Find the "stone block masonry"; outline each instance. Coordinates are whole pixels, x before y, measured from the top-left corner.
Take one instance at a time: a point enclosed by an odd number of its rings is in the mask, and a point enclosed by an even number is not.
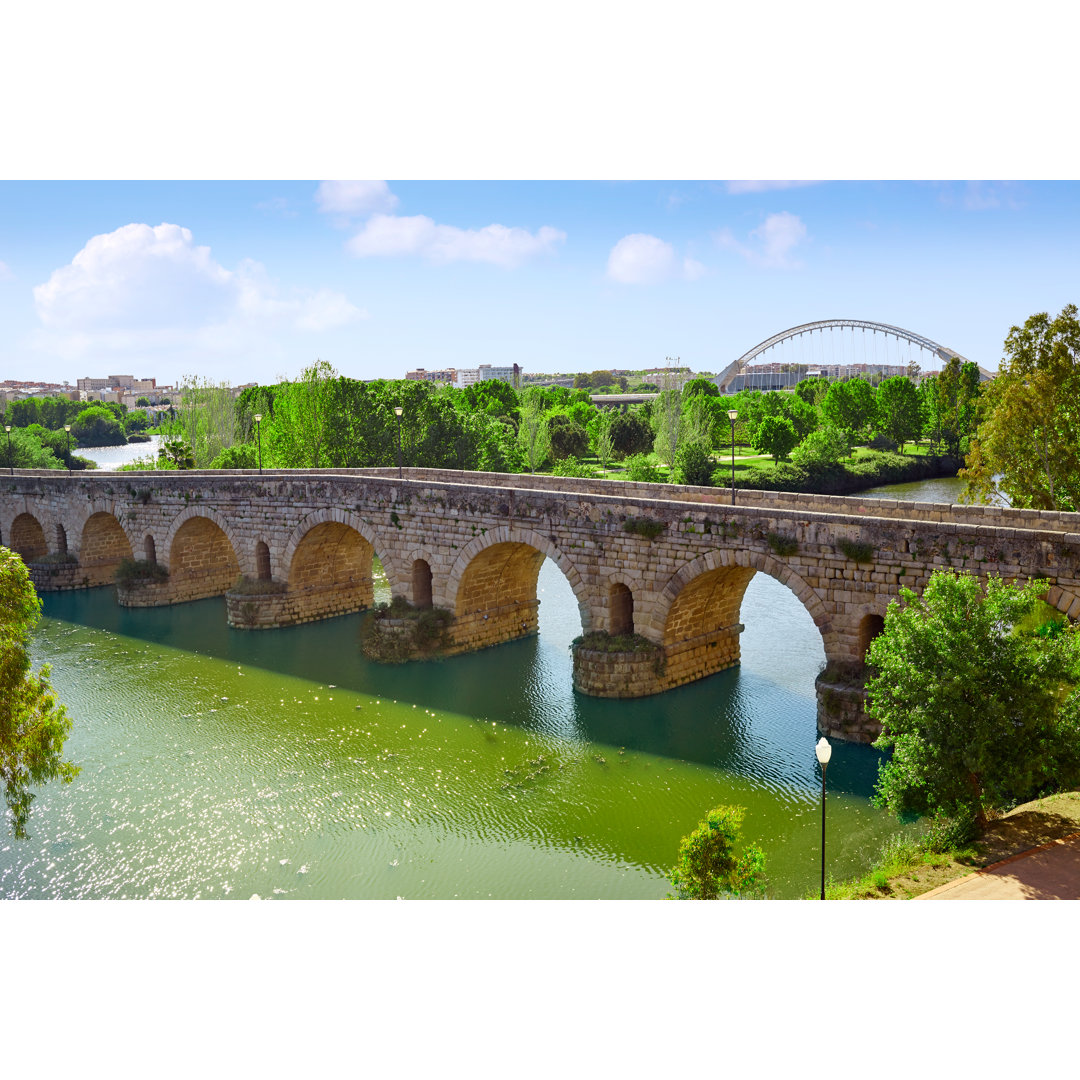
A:
[[[651,657],[578,650],[574,683],[585,693],[626,697],[660,692],[738,663],[740,626],[754,616],[744,605],[745,589],[755,573],[767,573],[790,588],[816,622],[829,663],[856,667],[901,585],[920,591],[937,566],[1051,581],[1048,602],[1074,619],[1080,616],[1080,515],[740,490],[734,507],[727,490],[544,477],[418,470],[332,470],[79,474],[28,471],[0,477],[0,540],[34,563],[64,551],[78,560],[74,571],[36,574],[42,588],[92,586],[110,581],[121,558],[153,558],[170,572],[167,580],[120,591],[124,604],[170,604],[226,593],[229,623],[255,630],[319,619],[371,606],[373,556],[381,560],[393,595],[419,607],[434,605],[454,614],[443,651],[450,654],[483,648],[537,632],[537,574],[545,557],[559,565],[577,599],[583,633],[639,634],[663,654],[662,674]],[[832,734],[867,741],[871,736],[857,708],[828,713],[819,686],[819,720]],[[240,577],[269,582],[265,596],[233,589]]]

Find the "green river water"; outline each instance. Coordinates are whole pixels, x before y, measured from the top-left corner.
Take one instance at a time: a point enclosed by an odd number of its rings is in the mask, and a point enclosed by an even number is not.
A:
[[[813,621],[785,586],[759,573],[746,591],[741,666],[657,697],[628,702],[594,699],[573,693],[569,642],[581,631],[575,600],[559,570],[548,560],[541,571],[539,637],[440,662],[385,667],[369,664],[357,654],[361,614],[270,632],[229,630],[222,598],[159,609],[120,609],[111,588],[47,595],[34,650],[35,663],[52,663],[54,686],[75,719],[66,754],[83,769],[72,785],[48,784],[34,801],[29,840],[0,839],[0,896],[34,898],[662,898],[670,891],[666,876],[681,838],[716,804],[746,806],[744,834],[765,848],[771,898],[796,898],[814,892],[820,873],[820,778],[813,751],[816,739],[814,679],[825,656]],[[871,748],[836,742],[828,772],[828,866],[836,878],[863,871],[897,823],[869,803],[880,755]]]

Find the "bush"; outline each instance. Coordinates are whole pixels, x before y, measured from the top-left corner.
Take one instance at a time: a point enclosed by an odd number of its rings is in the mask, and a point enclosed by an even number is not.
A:
[[[709,454],[704,448],[696,444],[681,446],[677,451],[675,463],[675,482],[679,484],[698,486],[711,486],[712,482],[713,463]]]
[[[580,458],[588,452],[589,445],[587,431],[564,414],[555,414],[548,418],[548,428],[551,457],[557,461],[569,457]]]
[[[168,569],[158,563],[145,560],[136,560],[124,558],[120,562],[115,572],[114,579],[117,585],[122,587],[167,580],[169,576]]]
[[[618,413],[612,421],[611,436],[613,450],[618,457],[643,454],[651,450],[654,437],[653,431],[647,420],[634,412]]]
[[[245,595],[270,595],[281,594],[287,591],[286,583],[269,579],[250,578],[242,573],[237,579],[230,591],[234,594]]]
[[[597,473],[594,467],[573,457],[568,457],[561,460],[556,461],[551,471],[553,476],[581,478],[596,478]]]
[[[643,454],[633,454],[624,461],[625,473],[625,479],[635,482],[648,483],[665,483],[665,478],[653,463],[649,455]]]
[[[758,896],[763,892],[765,859],[760,847],[751,843],[741,855],[736,855],[736,846],[740,840],[745,809],[737,806],[720,806],[710,811],[704,821],[680,843],[678,862],[669,874],[678,898],[709,900],[727,896]]]
[[[667,527],[666,523],[649,518],[630,517],[625,521],[623,527],[626,532],[642,536],[650,540],[654,539],[662,533]]]
[[[819,469],[834,465],[850,454],[850,438],[848,432],[830,425],[826,425],[811,433],[792,451],[791,458],[793,463],[808,470]]]
[[[213,469],[253,469],[258,467],[258,458],[256,446],[251,444],[237,444],[225,448],[214,458],[209,467]]]

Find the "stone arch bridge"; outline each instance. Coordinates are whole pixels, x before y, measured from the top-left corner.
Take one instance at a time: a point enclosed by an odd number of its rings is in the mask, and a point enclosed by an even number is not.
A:
[[[131,606],[165,605],[225,594],[229,624],[257,630],[330,617],[372,605],[372,556],[380,558],[394,596],[417,608],[436,606],[452,613],[443,652],[475,651],[537,631],[537,576],[546,556],[559,565],[577,599],[585,638],[575,645],[574,682],[583,693],[616,697],[647,696],[701,678],[738,663],[743,594],[754,573],[766,573],[785,584],[801,601],[820,631],[830,673],[856,672],[889,604],[902,584],[920,591],[934,567],[949,566],[1017,578],[1046,577],[1053,583],[1047,601],[1073,619],[1080,616],[1080,514],[740,490],[733,506],[729,490],[608,481],[411,469],[400,480],[396,470],[173,472],[71,474],[25,470],[0,479],[0,542],[23,555],[40,590],[111,584],[122,559],[138,560],[136,574],[117,586],[118,601]],[[826,676],[818,680],[819,726],[832,735],[865,741],[876,735],[855,696]]]

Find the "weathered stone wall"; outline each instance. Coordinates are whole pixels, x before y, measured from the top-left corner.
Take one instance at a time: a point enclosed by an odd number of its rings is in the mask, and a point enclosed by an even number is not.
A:
[[[665,649],[667,686],[697,678],[738,661],[738,625],[754,617],[742,600],[753,573],[765,572],[790,587],[814,619],[830,662],[861,662],[868,630],[904,584],[919,592],[936,566],[1052,580],[1048,601],[1074,618],[1080,617],[1080,515],[742,491],[733,507],[724,491],[598,481],[410,470],[403,482],[394,475],[341,472],[81,474],[29,473],[0,478],[0,533],[39,557],[63,535],[85,578],[128,551],[146,552],[148,536],[170,580],[126,592],[121,603],[171,603],[229,592],[239,574],[254,578],[267,569],[285,591],[272,599],[240,597],[226,602],[235,625],[276,626],[340,613],[371,604],[371,553],[382,561],[394,596],[454,611],[452,652],[476,649],[536,632],[536,575],[545,556],[559,565],[577,599],[583,631],[633,631]],[[421,560],[431,569],[430,597],[414,596],[414,565]],[[247,603],[255,603],[259,617],[243,622]],[[589,682],[599,686],[601,662]],[[112,536],[96,550],[90,540]]]
[[[869,717],[866,712],[866,692],[861,686],[823,680],[820,676],[815,683],[818,706],[818,728],[826,736],[855,742],[872,743],[881,733],[881,724]]]

